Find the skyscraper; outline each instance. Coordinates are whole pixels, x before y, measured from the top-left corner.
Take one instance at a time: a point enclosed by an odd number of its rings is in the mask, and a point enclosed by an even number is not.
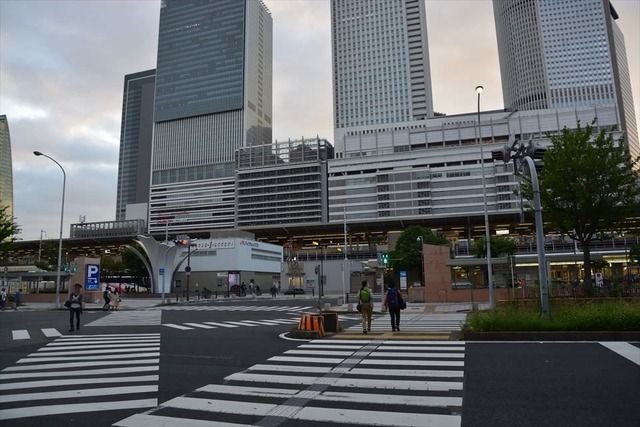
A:
[[[153,129],[154,92],[155,88],[155,69],[127,75],[124,80],[123,102],[119,157],[118,180],[116,207],[116,220],[120,221],[125,219],[126,208],[127,204],[148,203],[149,199],[149,186]]]
[[[235,150],[241,147],[271,142],[272,105],[272,17],[261,0],[221,0],[206,2],[195,0],[163,0],[161,4],[155,95],[154,132],[151,174],[149,232],[169,230],[184,232],[214,228],[232,228],[234,223],[235,180]]]
[[[425,119],[433,115],[432,96],[424,0],[331,0],[334,108],[334,137],[337,157],[341,157],[344,151],[344,138],[351,131],[375,130],[387,131],[391,124]]]
[[[0,205],[9,207],[8,214],[13,216],[13,189],[12,166],[11,143],[8,122],[6,115],[0,115]]]
[[[513,1],[493,0],[505,109],[520,110],[592,106],[598,104],[616,104],[620,122],[624,131],[630,151],[634,157],[640,155],[640,151],[623,35],[616,22],[618,15],[609,0],[525,0]]]

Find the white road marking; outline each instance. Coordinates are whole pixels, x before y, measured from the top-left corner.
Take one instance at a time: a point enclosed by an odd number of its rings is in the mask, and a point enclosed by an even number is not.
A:
[[[196,391],[203,392],[229,394],[248,396],[271,397],[282,398],[287,398],[291,397],[300,391],[297,389],[272,388],[262,387],[250,387],[238,386],[222,385],[210,384],[197,389]]]
[[[144,376],[112,377],[107,377],[96,380],[96,378],[86,378],[64,379],[33,381],[0,384],[0,390],[11,390],[29,388],[72,385],[85,384],[94,384],[98,381],[102,383],[145,382],[157,382],[159,378],[159,375],[146,375]]]
[[[96,388],[56,391],[52,391],[33,393],[27,393],[8,395],[2,395],[2,402],[14,402],[38,400],[74,398],[83,398],[91,396],[102,396],[124,394],[158,392],[158,385],[144,385],[142,386],[130,386],[114,387]]]
[[[623,357],[640,366],[640,348],[636,347],[629,343],[625,342],[600,342],[600,344]]]
[[[80,341],[58,340],[55,341],[46,345],[47,348],[62,347],[81,346],[83,347],[92,345],[96,345],[123,346],[127,346],[135,345],[141,343],[148,343],[159,342],[159,338],[147,338],[134,341],[128,340],[120,341],[122,340],[104,341]]]
[[[125,339],[151,338],[156,338],[160,337],[160,333],[146,333],[144,334],[106,334],[84,335],[67,335],[62,337],[61,339],[66,340],[74,340],[97,339],[113,339],[115,338],[124,340]]]
[[[177,408],[182,409],[224,413],[229,414],[236,414],[264,416],[279,405],[264,403],[234,401],[210,399],[186,397],[177,397],[163,403],[163,407]]]
[[[132,353],[120,355],[114,355],[110,354],[106,355],[80,355],[69,357],[71,356],[49,357],[29,357],[17,360],[19,361],[16,362],[20,364],[31,363],[54,362],[59,361],[82,360],[111,360],[115,362],[121,360],[155,357],[159,357],[160,355],[159,350],[154,352]]]
[[[461,417],[456,415],[427,414],[388,411],[381,411],[359,410],[336,408],[314,407],[304,407],[300,411],[293,414],[291,418],[305,421],[324,422],[329,422],[337,425],[348,424],[371,424],[371,420],[375,420],[375,425],[382,425],[392,427],[413,427],[417,426],[424,427],[459,427],[461,424]]]
[[[175,427],[252,427],[251,425],[204,420],[170,417],[166,416],[143,414],[136,414],[114,424],[115,427],[164,427],[168,426]]]
[[[354,368],[348,371],[349,374],[381,376],[393,376],[416,377],[435,377],[458,378],[464,378],[464,371],[452,370],[427,370],[405,369],[378,369],[358,368]]]
[[[211,325],[218,326],[228,328],[235,328],[239,326],[235,325],[230,325],[225,323],[211,322],[202,322],[209,325]]]
[[[255,327],[258,326],[250,323],[244,323],[240,321],[227,321],[226,323],[232,324],[240,326],[248,326]]]
[[[400,352],[385,352],[375,351],[371,353],[366,357],[401,357],[424,358],[463,358],[465,357],[464,353],[422,353]]]
[[[45,336],[46,337],[48,338],[53,337],[59,337],[63,335],[56,329],[54,328],[42,328],[41,330]]]
[[[80,376],[101,375],[118,374],[136,372],[141,372],[158,371],[160,366],[156,365],[157,366],[144,366],[126,367],[112,368],[98,369],[74,371],[34,372],[20,373],[4,374],[0,374],[0,380],[30,378],[59,377]],[[99,382],[99,378],[95,380]]]
[[[80,350],[68,351],[50,351],[46,352],[40,351],[30,354],[26,357],[60,356],[64,355],[66,356],[96,354],[114,354],[114,358],[120,357],[116,353],[129,353],[135,351],[156,351],[160,350],[159,343],[152,343],[154,344],[143,345],[141,344],[139,348],[118,348],[114,349],[110,348],[104,349]],[[67,348],[59,350],[68,350]]]
[[[142,399],[138,400],[131,400],[107,402],[75,403],[62,405],[58,404],[52,405],[23,407],[0,410],[0,420],[16,419],[20,418],[49,415],[90,412],[109,410],[119,410],[137,408],[148,408],[157,406],[157,399]]]
[[[103,361],[91,361],[87,362],[81,362],[59,363],[48,364],[38,365],[24,365],[8,367],[2,370],[2,372],[13,371],[23,371],[43,369],[73,368],[81,368],[91,366],[104,366],[105,362]],[[155,364],[159,363],[159,359],[150,359],[148,360],[141,360],[130,363],[132,364]]]
[[[164,323],[161,325],[164,326],[173,328],[181,330],[193,330],[194,328],[184,326],[176,324]]]
[[[321,349],[351,349],[355,350],[360,349],[364,346],[362,345],[332,345],[310,344],[303,344],[299,346],[298,347],[298,348]]]
[[[196,323],[183,323],[186,325],[191,326],[196,328],[209,329],[214,329],[217,327],[211,325]]]
[[[320,350],[303,349],[301,350],[294,349],[292,350],[288,350],[283,353],[286,354],[305,354],[309,355],[330,356],[350,356],[355,352],[351,351],[342,351]]]
[[[139,343],[123,344],[101,345],[87,345],[65,346],[56,346],[52,347],[46,346],[37,350],[37,352],[50,353],[58,352],[62,351],[79,350],[102,349],[123,349],[134,350],[134,348],[141,347],[156,346],[160,344],[159,338],[158,340],[146,341]]]
[[[325,363],[338,364],[342,363],[345,359],[337,358],[321,358],[299,357],[278,356],[274,356],[268,359],[269,361],[282,362],[291,362],[314,363]]]
[[[17,340],[30,339],[30,336],[27,330],[12,330],[12,334],[13,340]]]
[[[311,366],[284,365],[256,364],[248,368],[249,371],[256,370],[256,371],[293,372],[321,373],[329,373],[332,369],[331,367]]]
[[[233,381],[266,382],[281,384],[296,384],[300,385],[323,384],[338,387],[386,389],[397,390],[430,391],[441,391],[462,390],[463,386],[463,382],[453,381],[425,381],[403,380],[388,381],[387,379],[367,379],[345,378],[301,376],[278,375],[247,373],[240,372],[227,376],[224,380]]]
[[[314,399],[324,401],[332,401],[358,403],[378,404],[387,405],[405,405],[437,407],[462,406],[462,398],[460,397],[403,395],[340,392],[325,391]]]
[[[414,359],[410,360],[388,359],[379,359],[369,360],[365,359],[360,362],[361,365],[388,365],[411,366],[443,366],[460,367],[464,366],[464,361],[458,361],[454,360],[450,361],[442,360],[416,360]]]

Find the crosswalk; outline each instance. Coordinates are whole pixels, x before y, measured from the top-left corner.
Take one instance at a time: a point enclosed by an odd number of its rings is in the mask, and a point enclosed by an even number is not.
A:
[[[39,336],[42,335],[46,338],[53,338],[62,336],[61,332],[54,328],[39,328],[35,333],[26,329],[17,329],[11,331],[13,341],[28,340],[32,338],[32,333]]]
[[[105,326],[109,327],[124,326],[155,326],[161,324],[162,311],[151,311],[141,310],[139,311],[116,311],[110,312],[104,316],[85,325],[86,326]]]
[[[433,314],[427,313],[411,313],[401,312],[400,330],[406,332],[449,332],[460,331],[464,325],[466,320],[466,313],[460,313]],[[381,316],[377,316],[372,319],[372,324],[371,328],[372,332],[383,332],[392,330],[389,313]],[[347,328],[347,331],[362,331],[362,323]]]
[[[146,311],[228,311],[232,312],[237,311],[250,311],[254,312],[256,311],[279,312],[301,312],[312,309],[312,306],[270,306],[220,305],[170,305],[166,306],[160,306],[147,308]]]
[[[159,375],[160,333],[147,334],[116,334],[60,336],[54,341],[21,359],[14,365],[0,371],[0,420],[5,420],[61,414],[114,410],[148,408],[157,406],[157,398]]]
[[[209,329],[226,328],[251,327],[264,326],[277,326],[297,324],[299,321],[299,317],[293,317],[291,318],[282,318],[255,320],[217,321],[190,322],[180,323],[162,323],[162,326],[168,327],[173,329],[184,330]],[[356,319],[352,316],[345,316],[339,315],[339,321],[352,321]]]
[[[154,410],[131,416],[114,424],[118,427],[169,425],[178,427],[271,425],[304,426],[367,425],[460,427],[463,402],[465,343],[448,341],[314,340],[270,358],[263,363],[254,365],[244,371],[227,376],[221,384],[208,384],[185,395],[168,400]]]

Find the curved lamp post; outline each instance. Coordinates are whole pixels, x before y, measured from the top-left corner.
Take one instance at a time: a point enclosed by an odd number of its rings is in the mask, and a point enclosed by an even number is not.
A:
[[[60,163],[53,158],[45,154],[38,151],[34,151],[33,154],[36,156],[43,156],[49,159],[59,166],[62,171],[63,175],[63,180],[61,209],[60,226],[59,237],[58,260],[57,264],[56,285],[56,307],[59,308],[61,307],[60,300],[60,272],[61,268],[62,248],[63,217],[64,215],[65,188],[66,184],[66,174],[64,168],[60,164]]]
[[[488,216],[487,193],[485,176],[483,140],[481,136],[480,115],[480,96],[483,91],[483,86],[478,86],[475,88],[477,95],[477,112],[478,134],[478,139],[480,147],[482,178],[483,196],[484,212],[485,232],[486,252],[488,279],[489,302],[490,308],[494,308],[495,304],[494,299],[494,293],[492,267],[492,263],[490,237],[489,220]]]

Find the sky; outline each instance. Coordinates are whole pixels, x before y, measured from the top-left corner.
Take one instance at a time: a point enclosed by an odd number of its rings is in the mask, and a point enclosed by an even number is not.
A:
[[[39,239],[43,229],[45,238],[56,239],[59,232],[62,184],[62,172],[51,160],[31,154],[35,150],[46,153],[63,165],[67,174],[63,236],[69,236],[69,226],[84,215],[87,222],[115,220],[119,141],[124,75],[155,68],[160,0],[0,0],[0,114],[7,114],[11,136],[14,186],[14,214],[22,230],[18,238],[29,240]],[[273,17],[273,138],[279,140],[319,135],[333,140],[331,49],[329,0],[264,0]],[[490,0],[426,0],[428,34],[434,110],[448,114],[476,111],[476,85],[484,85],[481,109],[503,109],[501,85],[492,5]],[[636,114],[640,111],[640,0],[612,0],[620,16],[618,22],[625,36]]]

